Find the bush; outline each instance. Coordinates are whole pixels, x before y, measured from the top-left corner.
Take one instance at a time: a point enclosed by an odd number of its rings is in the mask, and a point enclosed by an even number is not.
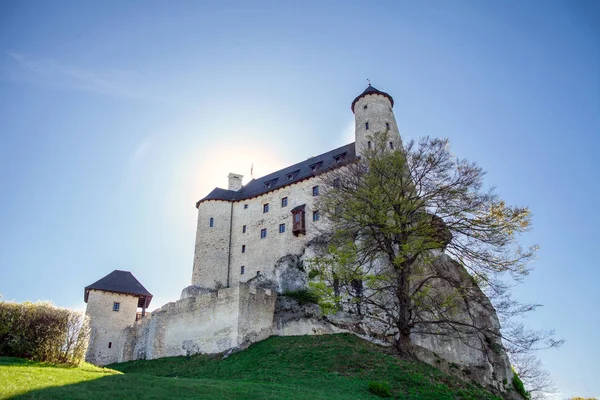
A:
[[[368,390],[372,393],[379,397],[385,398],[389,398],[393,396],[392,395],[388,382],[378,382],[372,381],[374,382],[369,382]]]
[[[0,302],[0,356],[27,358],[45,362],[78,364],[84,359],[89,340],[89,327],[88,320],[83,313],[56,307],[49,303],[24,303]]]
[[[319,297],[316,293],[311,290],[307,289],[302,289],[295,291],[288,291],[284,293],[284,296],[292,298],[296,300],[300,305],[311,304],[319,304]]]
[[[532,397],[531,396],[529,392],[525,390],[523,382],[521,380],[518,375],[513,368],[513,377],[512,381],[513,387],[517,393],[523,397],[524,399],[528,400]]]

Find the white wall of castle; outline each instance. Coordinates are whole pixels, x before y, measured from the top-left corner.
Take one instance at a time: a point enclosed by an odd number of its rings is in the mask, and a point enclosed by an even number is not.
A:
[[[402,143],[397,123],[392,109],[392,105],[388,98],[382,95],[376,94],[370,94],[359,99],[354,105],[355,125],[356,154],[361,154],[368,146],[369,136],[376,132],[389,130],[389,141],[393,143],[393,149],[401,149]]]
[[[86,361],[99,365],[105,365],[118,361],[119,355],[122,350],[121,332],[127,327],[130,326],[135,322],[136,318],[138,299],[137,297],[130,295],[94,290],[90,290],[87,304],[86,313],[90,318],[90,326],[91,330],[90,343],[86,357]],[[119,311],[113,311],[114,302],[119,303]]]
[[[211,354],[222,352],[241,344],[263,340],[271,335],[276,295],[269,290],[256,288],[243,284],[203,293],[168,304],[153,312],[149,318],[144,318],[122,332],[123,347],[119,357],[120,362],[138,359],[154,359],[164,357],[187,355],[200,353]]]
[[[325,188],[318,175],[306,180],[280,188],[248,200],[233,202],[211,200],[201,203],[198,208],[198,223],[192,284],[213,289],[216,280],[225,285],[227,278],[227,274],[230,218],[233,204],[233,218],[231,240],[230,285],[234,285],[238,282],[245,282],[255,277],[259,273],[272,276],[276,261],[287,254],[301,254],[309,241],[319,234],[319,229],[323,229],[325,222],[322,218],[318,221],[313,221],[313,212],[317,211],[314,205],[316,198],[313,194],[313,187],[319,186],[320,193]],[[305,204],[306,235],[295,236],[292,232],[292,216],[291,211],[294,207]],[[261,229],[267,229],[266,238],[261,238]],[[279,233],[280,224],[285,224],[285,232]],[[269,204],[269,212],[263,212],[264,204]],[[282,207],[282,198],[287,198],[287,206]],[[212,229],[210,225],[210,217],[214,221]],[[241,252],[244,245],[246,252]],[[246,225],[246,233],[242,232]],[[245,271],[242,275],[242,265]]]

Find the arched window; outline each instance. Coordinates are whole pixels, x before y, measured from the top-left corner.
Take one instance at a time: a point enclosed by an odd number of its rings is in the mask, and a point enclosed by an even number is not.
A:
[[[214,227],[214,218],[211,217],[209,221],[209,225],[211,228]]]

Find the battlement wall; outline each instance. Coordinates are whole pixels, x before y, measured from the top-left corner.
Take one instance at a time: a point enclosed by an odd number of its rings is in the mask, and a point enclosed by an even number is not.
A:
[[[264,339],[270,336],[276,297],[269,289],[251,288],[249,284],[241,284],[233,287],[202,293],[170,303],[153,312],[150,318],[144,318],[122,332],[123,349],[119,362],[140,359],[148,359],[204,353],[210,354],[223,352],[246,341],[253,342]]]

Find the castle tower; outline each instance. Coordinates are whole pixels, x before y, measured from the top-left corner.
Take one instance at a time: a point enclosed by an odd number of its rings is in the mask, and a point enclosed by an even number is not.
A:
[[[197,204],[198,216],[192,279],[192,285],[197,285],[206,288],[213,289],[224,286],[229,286],[231,269],[230,263],[231,231],[232,226],[233,206],[232,201],[226,199],[230,193],[222,189],[216,188],[202,201]]]
[[[387,130],[389,134],[389,138],[386,147],[393,149],[401,148],[402,143],[393,110],[394,100],[389,94],[378,90],[369,84],[365,91],[355,98],[352,103],[351,108],[355,116],[355,132],[356,154],[361,154],[372,145],[370,137],[373,133]]]
[[[90,318],[90,325],[91,331],[90,342],[86,356],[86,361],[98,365],[105,365],[119,361],[119,357],[122,353],[122,347],[121,332],[127,327],[135,323],[136,319],[143,316],[153,297],[129,271],[116,270],[84,289],[84,300],[87,304],[86,313]],[[138,316],[138,308],[141,308],[141,312]]]

